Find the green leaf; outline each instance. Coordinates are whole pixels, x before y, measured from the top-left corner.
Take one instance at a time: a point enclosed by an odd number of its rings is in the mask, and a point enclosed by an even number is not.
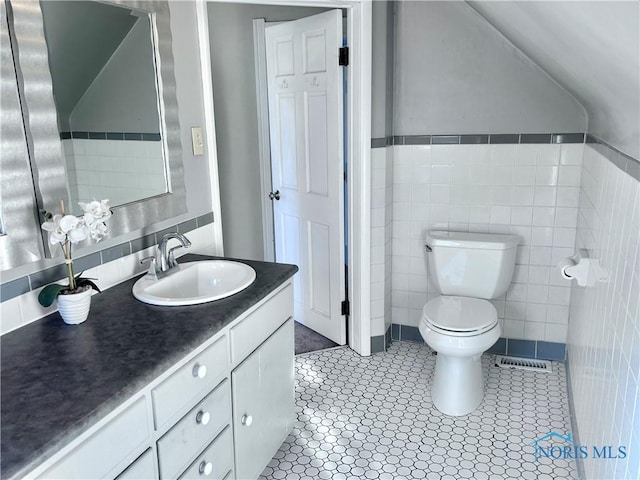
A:
[[[94,282],[87,278],[81,278],[79,275],[76,279],[76,286],[77,288],[81,287],[88,286],[100,293],[101,293],[101,291],[97,285]]]
[[[38,300],[41,305],[45,307],[49,307],[54,301],[61,291],[67,289],[67,285],[51,284],[43,288],[38,296]]]

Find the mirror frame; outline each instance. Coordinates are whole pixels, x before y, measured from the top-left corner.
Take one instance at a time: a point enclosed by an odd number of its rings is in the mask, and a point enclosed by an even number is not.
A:
[[[10,21],[13,26],[14,59],[19,86],[28,146],[38,207],[58,213],[60,199],[69,200],[66,170],[58,126],[41,9],[39,1],[27,0],[7,0]],[[158,93],[161,136],[168,173],[168,193],[119,206],[112,207],[113,213],[108,225],[109,231],[105,239],[111,239],[187,212],[180,130],[170,24],[169,3],[165,0],[112,0],[105,3],[141,11],[151,15],[151,21],[156,71],[156,88]],[[42,232],[43,244],[48,257],[56,256],[57,252],[52,251],[46,234]],[[90,245],[88,240],[78,245],[80,247]]]

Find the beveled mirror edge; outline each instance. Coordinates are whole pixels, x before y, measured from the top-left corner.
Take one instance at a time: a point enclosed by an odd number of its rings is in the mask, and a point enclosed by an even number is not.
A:
[[[60,199],[69,200],[66,173],[57,123],[57,116],[53,95],[41,9],[39,3],[31,0],[8,0],[12,14],[13,26],[18,45],[17,72],[24,94],[24,117],[27,124],[27,139],[32,157],[36,195],[39,204],[46,209],[58,211]],[[109,232],[106,239],[112,239],[132,231],[140,229],[187,212],[178,109],[168,1],[162,0],[116,0],[108,2],[152,14],[155,58],[159,78],[157,87],[161,99],[160,118],[164,134],[162,138],[169,168],[169,193],[112,208],[114,213],[109,222]],[[52,251],[45,235],[43,235],[43,243],[47,258],[57,256],[58,251]],[[23,76],[20,65],[29,65],[29,75]],[[83,246],[90,245],[87,241],[78,245],[77,251],[81,255]]]

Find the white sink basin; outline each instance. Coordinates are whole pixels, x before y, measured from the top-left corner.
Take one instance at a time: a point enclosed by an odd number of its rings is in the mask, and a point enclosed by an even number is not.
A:
[[[209,260],[179,264],[178,270],[156,280],[149,279],[145,276],[137,281],[133,287],[133,294],[136,299],[148,304],[164,306],[179,306],[200,304],[228,297],[243,290],[253,283],[256,277],[255,270],[248,265],[239,262],[224,260]]]

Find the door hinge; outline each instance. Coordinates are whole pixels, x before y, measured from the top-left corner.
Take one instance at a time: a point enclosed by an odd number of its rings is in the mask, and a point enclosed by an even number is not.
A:
[[[350,302],[347,300],[341,302],[341,315],[349,315],[350,313]]]
[[[343,47],[339,48],[339,65],[342,66],[348,66],[349,64],[349,47],[344,46],[346,47]]]

